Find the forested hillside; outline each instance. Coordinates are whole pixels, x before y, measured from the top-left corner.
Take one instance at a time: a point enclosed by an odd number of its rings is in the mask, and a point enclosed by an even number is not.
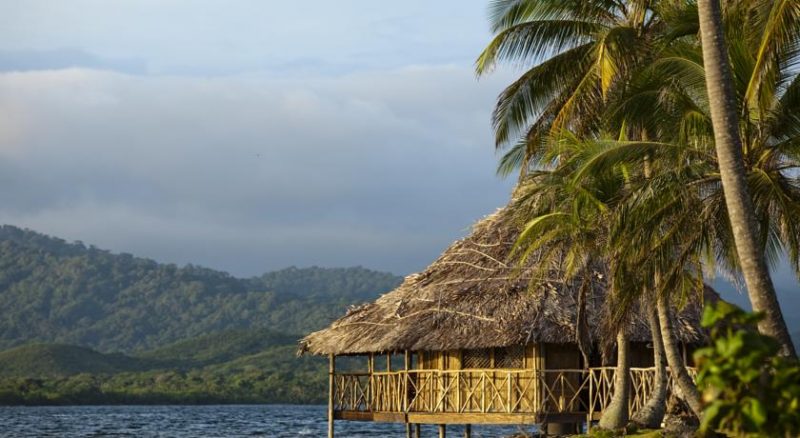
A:
[[[133,356],[118,353],[104,354],[83,347],[55,344],[39,344],[27,345],[0,352],[0,405],[15,404],[59,404],[242,403],[319,403],[325,401],[327,379],[327,360],[310,356],[296,357],[296,337],[264,329],[226,331],[183,341]],[[354,362],[343,357],[338,366],[348,368]]]
[[[83,373],[104,374],[111,374],[123,372],[140,371],[157,368],[157,362],[144,359],[130,357],[119,353],[103,354],[88,348],[61,344],[29,344],[0,352],[0,378],[19,377],[53,378]]]
[[[71,344],[91,347],[102,352],[134,352],[152,349],[183,340],[232,329],[258,328],[275,329],[294,337],[323,326],[344,312],[347,305],[371,300],[399,284],[400,277],[361,268],[290,268],[247,279],[239,279],[222,272],[190,265],[182,267],[124,254],[116,254],[77,242],[73,243],[7,225],[0,228],[0,350],[33,341]]]

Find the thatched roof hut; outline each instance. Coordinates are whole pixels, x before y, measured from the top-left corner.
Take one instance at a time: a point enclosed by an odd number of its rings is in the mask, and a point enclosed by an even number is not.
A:
[[[452,244],[438,259],[422,272],[408,276],[400,286],[371,303],[351,308],[346,315],[327,328],[310,334],[301,340],[301,353],[345,355],[402,351],[460,350],[503,347],[537,342],[550,343],[575,343],[576,336],[577,285],[560,282],[557,267],[553,268],[548,278],[533,278],[537,259],[531,256],[522,268],[510,256],[520,228],[509,207],[504,207],[475,224],[469,236]],[[607,287],[602,273],[595,272],[592,279],[587,308],[587,320],[591,335],[596,342],[599,338],[604,299]],[[704,335],[699,325],[700,306],[690,304],[677,316],[676,329],[683,343],[695,343],[702,340]],[[635,314],[630,323],[629,334],[632,342],[646,342],[651,339],[645,316]]]
[[[423,272],[408,276],[400,286],[371,303],[353,307],[330,327],[310,334],[300,341],[300,352],[329,356],[329,393],[328,404],[329,436],[333,436],[333,419],[406,423],[407,437],[412,424],[439,424],[441,437],[446,424],[518,424],[541,423],[574,425],[579,422],[596,420],[612,398],[615,370],[596,352],[587,352],[588,340],[599,345],[604,331],[608,286],[601,267],[589,277],[563,283],[559,265],[548,267],[534,255],[521,264],[512,251],[521,229],[510,208],[504,207],[475,224],[470,235],[454,243]],[[630,355],[632,395],[629,405],[631,415],[643,406],[652,390],[655,369],[649,328],[642,312],[634,311],[628,322],[628,339],[632,342]],[[701,304],[697,299],[675,315],[675,331],[684,345],[702,342],[706,338],[699,324]],[[367,371],[336,371],[336,356],[367,356]],[[577,344],[578,299],[580,290],[586,291],[585,321],[588,331],[582,331],[582,350]],[[385,367],[374,361],[379,354],[386,356]],[[712,289],[706,287],[707,298],[718,299]],[[399,366],[395,352],[403,356],[403,366]]]

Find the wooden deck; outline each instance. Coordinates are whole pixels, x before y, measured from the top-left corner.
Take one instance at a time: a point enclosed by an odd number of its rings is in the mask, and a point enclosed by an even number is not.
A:
[[[580,422],[598,419],[601,412],[610,402],[613,394],[615,369],[611,366],[587,369],[530,370],[525,369],[408,370],[365,373],[334,373],[333,378],[333,406],[334,418],[348,420],[434,424],[520,424],[554,422]],[[631,368],[631,398],[628,411],[633,415],[643,406],[653,389],[654,368]]]

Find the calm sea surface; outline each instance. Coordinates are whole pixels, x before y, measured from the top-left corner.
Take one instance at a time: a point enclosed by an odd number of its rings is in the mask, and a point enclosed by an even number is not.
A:
[[[325,406],[296,406],[284,405],[236,406],[226,405],[222,406],[79,406],[57,407],[0,407],[0,436],[7,437],[324,437],[327,430]],[[404,437],[404,425],[337,421],[335,426],[338,437]],[[473,437],[501,437],[521,431],[519,427],[473,427]],[[461,427],[451,426],[447,430],[449,437],[461,437],[463,433]],[[423,437],[438,437],[435,427],[423,426]]]

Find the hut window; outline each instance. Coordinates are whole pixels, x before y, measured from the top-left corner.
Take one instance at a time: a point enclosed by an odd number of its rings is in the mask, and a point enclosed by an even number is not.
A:
[[[509,347],[495,349],[495,368],[523,368],[524,350],[524,346],[513,346]]]
[[[476,349],[474,350],[464,350],[462,356],[462,369],[484,369],[491,368],[491,357],[490,350],[486,349]]]

